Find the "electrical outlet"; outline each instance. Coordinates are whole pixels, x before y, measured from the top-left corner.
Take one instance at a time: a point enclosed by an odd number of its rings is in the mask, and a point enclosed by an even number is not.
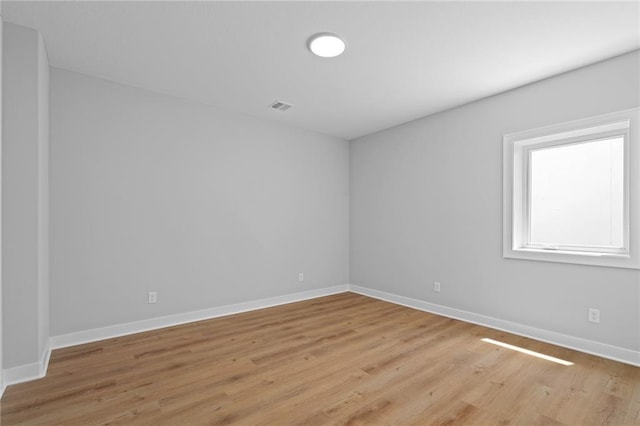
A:
[[[588,320],[591,322],[596,323],[600,323],[600,309],[590,308],[588,310]]]
[[[303,282],[304,280],[304,275],[301,271],[298,275],[298,280],[299,282]]]
[[[441,290],[441,283],[436,281],[433,284],[433,291],[436,292],[440,292]]]
[[[153,291],[148,293],[148,302],[149,304],[153,304],[157,303],[157,292]]]

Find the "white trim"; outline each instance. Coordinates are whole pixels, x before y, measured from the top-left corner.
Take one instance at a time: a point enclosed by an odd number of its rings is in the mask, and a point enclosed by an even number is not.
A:
[[[52,348],[57,349],[112,338],[173,326],[235,314],[296,302],[348,291],[348,284],[289,294],[224,306],[154,318],[99,328],[80,331],[62,335],[52,336],[50,342]]]
[[[457,309],[420,300],[350,284],[348,289],[352,292],[408,307],[492,328],[541,341],[620,362],[640,367],[640,351],[637,351],[555,332],[475,313]]]
[[[3,392],[8,386],[33,380],[41,378],[46,375],[51,354],[52,349],[50,346],[46,348],[38,362],[23,365],[6,369],[3,370],[4,387]]]
[[[281,305],[341,293],[348,291],[348,285],[344,284],[331,287],[289,294],[196,311],[155,318],[110,326],[61,335],[51,337],[49,346],[41,358],[39,362],[18,366],[1,371],[3,380],[0,390],[0,398],[7,386],[42,378],[46,375],[52,350],[117,337],[179,325],[192,322],[204,320]]]
[[[39,369],[39,378],[44,377],[45,377],[47,373],[51,355],[52,353],[52,348],[50,344],[49,344],[40,362]]]
[[[359,294],[396,304],[527,337],[552,344],[640,367],[640,351],[636,351],[533,327],[492,317],[411,298],[351,284],[344,284],[331,287],[290,294],[179,314],[116,325],[50,337],[50,344],[39,362],[3,370],[4,387],[44,377],[46,374],[52,349],[56,349],[168,327],[286,304],[350,291]],[[4,389],[0,389],[1,396]]]

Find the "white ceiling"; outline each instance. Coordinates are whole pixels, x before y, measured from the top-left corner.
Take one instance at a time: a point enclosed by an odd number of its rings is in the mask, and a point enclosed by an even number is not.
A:
[[[640,48],[640,2],[240,2],[13,2],[3,1],[3,20],[38,29],[44,37],[51,65],[272,120],[315,131],[350,139]],[[320,59],[306,51],[306,40],[316,32],[333,32],[345,37],[348,51],[338,58]],[[296,105],[284,113],[266,108],[276,98]]]

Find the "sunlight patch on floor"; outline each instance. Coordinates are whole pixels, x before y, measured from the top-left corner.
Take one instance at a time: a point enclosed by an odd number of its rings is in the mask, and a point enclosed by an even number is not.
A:
[[[482,341],[496,345],[519,352],[557,363],[562,365],[569,366],[574,364],[568,361],[557,358],[547,355],[526,349],[516,346],[512,345],[502,342],[487,338],[483,338]]]

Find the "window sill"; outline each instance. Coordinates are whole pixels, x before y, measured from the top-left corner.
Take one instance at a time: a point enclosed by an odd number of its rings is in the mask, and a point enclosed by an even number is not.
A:
[[[640,269],[640,265],[629,254],[586,252],[538,249],[530,248],[520,248],[516,249],[507,249],[503,254],[505,258],[540,261],[579,264],[586,265],[625,268]]]
[[[562,250],[548,249],[526,248],[518,248],[513,251],[531,252],[536,253],[543,253],[551,255],[561,254],[568,255],[586,256],[591,257],[610,257],[625,258],[627,259],[631,257],[628,254],[618,253],[588,252],[584,251],[576,251]]]

